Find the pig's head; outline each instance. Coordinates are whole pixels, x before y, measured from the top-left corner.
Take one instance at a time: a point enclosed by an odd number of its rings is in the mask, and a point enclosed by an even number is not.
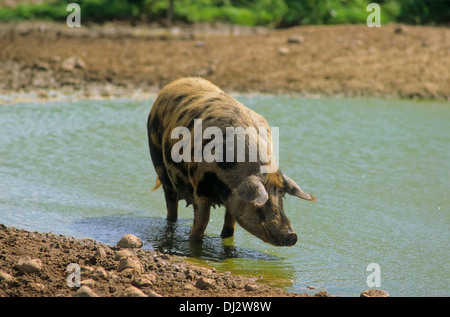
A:
[[[315,197],[309,194],[304,193],[300,188],[293,180],[277,171],[278,172],[258,176],[252,175],[244,179],[234,191],[227,203],[227,209],[241,226],[252,234],[266,242],[276,246],[293,246],[297,241],[297,236],[293,229],[291,224],[284,212],[283,203],[283,198],[286,193],[299,197],[306,200],[315,201]]]

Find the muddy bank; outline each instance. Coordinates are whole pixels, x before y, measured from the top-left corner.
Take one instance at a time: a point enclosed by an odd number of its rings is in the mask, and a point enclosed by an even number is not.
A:
[[[290,293],[261,283],[255,278],[238,276],[227,273],[219,273],[215,270],[186,263],[183,259],[153,251],[136,248],[123,248],[101,244],[91,239],[77,239],[49,233],[31,232],[0,224],[0,297],[66,297],[79,296],[122,297],[132,296],[169,297],[309,297],[308,293],[302,294]],[[80,286],[69,287],[67,279],[74,271],[77,264],[80,269]],[[320,291],[313,296],[331,296],[326,292]],[[76,278],[72,274],[71,283],[77,283]]]
[[[384,25],[379,28],[370,28],[364,25],[308,26],[279,30],[225,26],[181,26],[165,29],[149,25],[135,27],[113,24],[99,25],[84,25],[80,28],[69,29],[65,24],[28,22],[19,24],[0,24],[0,103],[11,103],[26,97],[47,99],[58,98],[64,95],[80,98],[100,98],[121,97],[144,98],[150,94],[155,94],[167,83],[180,77],[196,75],[204,77],[228,91],[241,92],[291,93],[309,96],[362,96],[440,99],[448,100],[450,96],[450,60],[447,55],[450,50],[450,29],[443,27]]]

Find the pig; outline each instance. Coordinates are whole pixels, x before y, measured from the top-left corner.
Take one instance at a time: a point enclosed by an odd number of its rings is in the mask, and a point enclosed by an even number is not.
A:
[[[275,161],[270,127],[264,117],[251,110],[205,79],[198,77],[180,78],[170,83],[161,90],[150,111],[147,123],[148,138],[150,154],[157,176],[156,184],[153,191],[162,186],[165,196],[168,222],[176,222],[178,215],[178,200],[185,200],[187,205],[193,205],[194,213],[193,225],[189,237],[190,241],[201,241],[210,218],[210,208],[217,206],[225,206],[224,224],[220,236],[225,239],[234,235],[236,222],[250,233],[264,241],[276,246],[292,246],[296,244],[298,237],[284,211],[283,198],[286,193],[310,201],[317,201],[314,196],[306,193],[289,177],[281,173]],[[189,151],[195,146],[196,138],[186,139],[183,145],[183,160],[174,156],[174,148],[181,139],[174,131],[181,128],[194,134],[199,133],[194,131],[199,120],[202,124],[200,133],[211,127],[215,127],[225,135],[227,127],[257,128],[266,128],[269,134],[264,138],[251,132],[246,135],[245,146],[246,160],[215,160],[195,159],[196,151]],[[265,143],[267,150],[254,160],[249,160],[252,142]],[[262,167],[268,162],[274,166],[270,172],[262,173]],[[216,155],[222,150],[222,154],[230,150],[223,141],[223,148],[215,147]],[[203,139],[201,145],[205,147],[204,143],[210,139]]]

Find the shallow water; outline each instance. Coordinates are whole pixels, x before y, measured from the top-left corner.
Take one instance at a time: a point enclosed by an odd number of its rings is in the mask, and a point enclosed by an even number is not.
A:
[[[366,269],[371,262],[380,265],[381,287],[393,296],[450,296],[449,254],[450,220],[450,104],[445,102],[426,102],[370,99],[312,99],[255,95],[236,97],[243,103],[265,116],[272,127],[280,127],[280,168],[306,191],[314,194],[319,202],[311,203],[287,196],[285,200],[285,210],[299,236],[299,242],[292,248],[272,247],[238,227],[234,239],[221,240],[219,236],[223,222],[223,208],[214,208],[203,244],[192,244],[186,240],[192,224],[192,210],[180,203],[180,218],[177,224],[166,224],[162,189],[150,194],[156,176],[149,156],[146,132],[146,121],[153,99],[138,102],[129,100],[26,103],[0,107],[0,223],[26,229],[91,238],[114,245],[124,233],[134,233],[144,241],[144,247],[187,257],[194,262],[211,265],[219,270],[256,276],[269,283],[295,292],[316,292],[323,289],[335,295],[355,296],[368,287],[366,279],[370,273]]]

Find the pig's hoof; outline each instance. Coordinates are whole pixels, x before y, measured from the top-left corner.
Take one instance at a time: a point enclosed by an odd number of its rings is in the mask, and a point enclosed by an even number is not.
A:
[[[190,235],[189,238],[190,241],[193,242],[201,242],[203,238],[203,236],[194,235]]]

